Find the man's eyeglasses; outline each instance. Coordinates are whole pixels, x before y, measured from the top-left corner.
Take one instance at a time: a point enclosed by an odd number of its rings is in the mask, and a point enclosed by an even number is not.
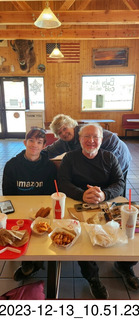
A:
[[[89,135],[80,136],[86,140],[92,139],[97,141],[98,140],[103,137],[101,136],[97,136]]]

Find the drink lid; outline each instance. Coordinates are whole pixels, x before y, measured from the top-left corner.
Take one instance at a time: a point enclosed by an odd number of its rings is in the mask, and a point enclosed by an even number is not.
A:
[[[132,206],[131,205],[131,209],[129,209],[129,205],[125,204],[127,205],[124,205],[121,207],[121,211],[123,212],[130,213],[134,213],[132,214],[137,213],[138,213],[138,209],[136,207]]]

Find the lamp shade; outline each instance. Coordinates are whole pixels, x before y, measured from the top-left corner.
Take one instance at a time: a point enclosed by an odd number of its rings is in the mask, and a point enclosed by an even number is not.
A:
[[[53,50],[51,54],[48,56],[51,58],[63,58],[64,56],[58,48],[57,45]]]
[[[52,28],[56,28],[62,25],[61,24],[61,23],[49,7],[48,7],[44,9],[38,18],[34,23],[34,25],[40,28],[45,28],[49,29]]]

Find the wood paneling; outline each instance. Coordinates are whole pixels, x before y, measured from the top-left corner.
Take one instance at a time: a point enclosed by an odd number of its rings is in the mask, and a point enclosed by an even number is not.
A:
[[[2,66],[9,66],[14,65],[16,71],[12,72],[11,71],[4,73],[0,72],[0,76],[27,76],[32,75],[44,77],[45,89],[45,109],[46,121],[51,121],[56,114],[61,113],[69,114],[71,116],[76,119],[106,118],[115,120],[115,124],[110,124],[110,128],[113,132],[117,132],[119,136],[124,136],[124,131],[122,128],[122,116],[123,112],[116,111],[110,112],[101,111],[97,112],[81,112],[81,76],[84,74],[124,74],[135,73],[137,76],[135,100],[134,111],[128,113],[139,113],[139,73],[139,40],[109,40],[99,41],[95,40],[85,41],[80,41],[80,63],[52,63],[47,64],[46,57],[46,40],[35,40],[34,45],[37,61],[28,74],[20,70],[16,54],[12,49],[8,40],[8,47],[0,47],[0,55],[6,59]],[[92,49],[95,48],[103,48],[112,47],[129,47],[129,62],[127,67],[116,67],[98,68],[94,69],[92,62]],[[40,63],[46,65],[46,70],[44,73],[40,73],[37,69],[37,67]]]
[[[138,71],[139,73],[138,60],[139,44],[137,40],[127,41],[126,40],[122,41],[119,40],[115,41],[81,41],[81,53],[80,64],[56,64],[58,65],[49,64],[47,71],[47,76],[49,79],[49,89],[46,86],[46,92],[48,90],[47,100],[46,117],[50,122],[55,114],[60,113],[70,114],[73,118],[78,119],[86,119],[97,118],[101,119],[106,118],[115,120],[117,122],[110,124],[110,128],[113,132],[117,132],[121,136],[125,134],[122,128],[122,114],[126,112],[119,111],[107,112],[103,111],[95,112],[81,112],[81,76],[84,74],[126,74],[133,73],[137,74],[136,94],[135,95],[134,114],[139,112],[138,100],[139,102],[139,94]],[[105,48],[110,47],[129,47],[129,60],[128,67],[116,67],[100,68],[94,69],[92,66],[92,48],[101,48],[103,47]],[[62,82],[68,84],[68,85],[64,87],[56,87],[56,84]],[[54,85],[55,87],[55,95],[54,92]],[[49,102],[51,106],[49,109]]]

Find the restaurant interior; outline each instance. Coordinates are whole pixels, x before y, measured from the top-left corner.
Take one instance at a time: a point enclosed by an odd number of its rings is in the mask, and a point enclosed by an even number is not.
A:
[[[46,128],[49,137],[48,144],[54,142],[54,137],[51,132],[49,126],[54,116],[60,113],[69,115],[80,123],[89,123],[93,121],[99,122],[103,127],[117,134],[127,145],[132,155],[131,165],[127,175],[126,198],[128,198],[130,188],[132,192],[132,201],[139,201],[139,108],[138,104],[139,98],[139,60],[138,56],[139,48],[139,0],[83,0],[15,1],[0,1],[0,115],[0,195],[2,195],[2,176],[5,163],[11,158],[24,149],[23,141],[27,126],[32,124]],[[59,299],[92,299],[87,282],[82,276],[77,262],[63,261],[59,289]],[[113,262],[99,261],[100,277],[107,288],[111,299],[130,300],[139,299],[139,292],[129,291],[123,280],[113,269]],[[45,270],[40,270],[32,277],[22,282],[14,282],[13,273],[20,263],[19,261],[0,261],[0,295],[16,287],[41,280],[47,281],[47,262],[45,262]],[[50,7],[56,18],[51,26],[38,21],[41,12]],[[20,60],[17,45],[19,39],[21,45],[28,44],[27,50],[22,46],[22,52],[26,53],[24,66]],[[139,278],[139,263],[134,268],[136,274]],[[54,49],[58,49],[59,52],[51,56]],[[127,116],[126,125],[123,119]],[[39,119],[34,117],[40,113]]]

